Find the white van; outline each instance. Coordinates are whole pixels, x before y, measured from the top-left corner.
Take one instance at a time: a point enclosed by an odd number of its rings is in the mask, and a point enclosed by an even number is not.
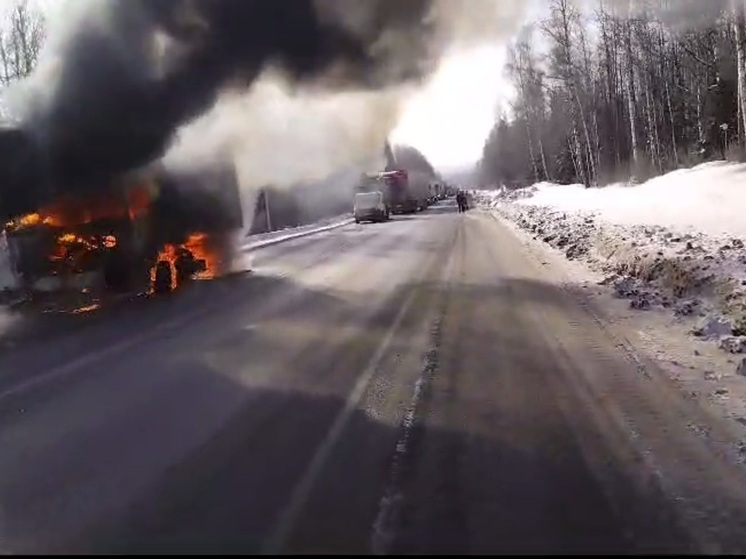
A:
[[[380,191],[374,191],[370,192],[365,192],[357,193],[354,198],[354,208],[353,210],[355,222],[359,223],[362,221],[385,221],[389,219],[390,215],[389,209],[385,202],[383,193]]]

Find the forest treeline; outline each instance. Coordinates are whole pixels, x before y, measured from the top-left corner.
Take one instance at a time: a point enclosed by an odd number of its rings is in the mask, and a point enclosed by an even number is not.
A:
[[[506,72],[516,91],[509,115],[500,114],[485,145],[481,167],[482,179],[487,185],[515,187],[545,180],[563,184],[574,183],[596,186],[622,180],[639,181],[685,166],[715,159],[744,159],[746,144],[746,71],[745,0],[593,0],[590,11],[586,1],[582,10],[573,0],[548,0],[547,18],[525,27],[510,47]]]

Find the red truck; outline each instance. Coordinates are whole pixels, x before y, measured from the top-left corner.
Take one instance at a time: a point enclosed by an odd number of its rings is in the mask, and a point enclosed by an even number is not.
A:
[[[430,191],[430,184],[424,174],[416,172],[411,172],[404,170],[396,170],[368,175],[364,175],[356,189],[356,193],[379,191],[383,193],[385,203],[390,213],[395,214],[412,213],[426,209],[429,203]]]

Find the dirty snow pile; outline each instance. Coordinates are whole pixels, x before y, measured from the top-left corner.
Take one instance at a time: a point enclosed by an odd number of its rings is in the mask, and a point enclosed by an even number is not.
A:
[[[581,260],[606,276],[602,283],[612,286],[617,296],[629,299],[631,308],[646,310],[655,307],[669,309],[679,317],[694,321],[691,335],[719,342],[721,348],[732,353],[746,353],[746,165],[717,162],[673,172],[636,186],[623,185],[586,189],[579,185],[562,186],[543,183],[521,190],[479,191],[474,198],[478,203],[513,222],[536,238],[563,252],[568,259]]]

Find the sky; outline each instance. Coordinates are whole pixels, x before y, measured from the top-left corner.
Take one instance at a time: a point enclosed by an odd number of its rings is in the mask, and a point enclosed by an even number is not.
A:
[[[458,169],[475,165],[481,157],[484,142],[491,130],[499,102],[508,99],[512,93],[512,85],[503,78],[503,67],[506,53],[503,45],[489,45],[449,56],[443,62],[439,70],[424,91],[414,95],[406,105],[399,124],[390,137],[392,142],[412,145],[422,152],[434,166],[443,170]]]
[[[512,83],[505,78],[504,69],[507,52],[505,36],[502,40],[473,49],[452,54],[443,61],[440,68],[427,87],[408,102],[397,127],[391,135],[392,142],[410,144],[420,150],[437,169],[445,171],[471,168],[481,160],[484,143],[492,129],[499,108],[505,108],[515,93]],[[523,23],[545,16],[547,0],[512,0],[524,3]],[[472,0],[476,6],[480,0]]]

